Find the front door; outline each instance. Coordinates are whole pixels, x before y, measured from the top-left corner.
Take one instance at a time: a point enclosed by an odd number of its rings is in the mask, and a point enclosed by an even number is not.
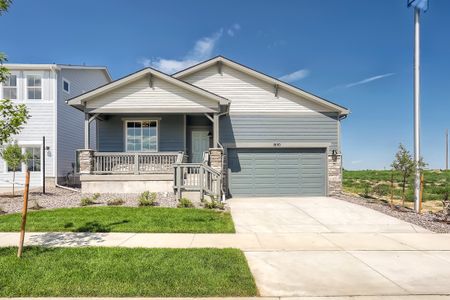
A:
[[[195,163],[199,163],[202,162],[203,156],[203,152],[208,151],[209,149],[209,131],[202,131],[194,130],[196,131],[192,131],[191,142],[191,161]]]

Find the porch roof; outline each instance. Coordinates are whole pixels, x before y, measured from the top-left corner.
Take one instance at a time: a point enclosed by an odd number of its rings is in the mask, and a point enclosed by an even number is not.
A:
[[[146,68],[82,94],[66,101],[68,104],[82,111],[94,113],[174,113],[194,113],[217,112],[221,110],[220,106],[226,106],[231,102],[225,98],[183,81],[151,68]]]

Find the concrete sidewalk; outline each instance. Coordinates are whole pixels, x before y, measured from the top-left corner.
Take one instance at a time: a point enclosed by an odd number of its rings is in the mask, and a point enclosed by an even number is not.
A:
[[[246,251],[415,251],[419,250],[426,251],[450,251],[450,234],[418,233],[291,233],[248,233],[226,234],[169,234],[151,233],[73,233],[47,232],[35,233],[26,233],[25,245],[37,245],[49,247],[79,247],[83,246],[106,247],[122,247],[163,248],[236,248]],[[0,232],[0,247],[17,246],[20,233]]]
[[[414,299],[448,299],[429,295],[450,295],[450,234],[414,233],[306,233],[284,234],[245,233],[241,234],[146,234],[124,233],[27,233],[26,245],[41,245],[51,247],[99,246],[104,247],[190,248],[205,247],[221,248],[230,247],[243,249],[261,295],[267,297],[301,297],[296,299]],[[19,233],[0,233],[0,246],[17,246]],[[328,298],[307,298],[317,296]]]
[[[222,300],[230,300],[234,299],[245,300],[311,300],[375,300],[379,299],[386,300],[397,300],[395,299],[404,300],[450,300],[450,296],[428,295],[409,295],[407,296],[401,295],[395,296],[378,296],[332,297],[221,297],[189,298],[182,297],[154,298],[131,297],[119,298],[97,297],[58,297],[36,298],[38,297],[30,298],[0,298],[0,299],[17,300],[38,300],[42,299],[63,300],[86,300],[90,299],[101,300],[173,300]]]

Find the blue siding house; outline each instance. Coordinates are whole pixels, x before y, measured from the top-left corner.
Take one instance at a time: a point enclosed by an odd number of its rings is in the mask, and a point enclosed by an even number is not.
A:
[[[226,58],[219,56],[169,76],[149,67],[68,100],[68,104],[85,113],[85,146],[80,151],[80,169],[83,192],[134,192],[144,190],[159,192],[173,192],[179,197],[185,192],[198,192],[201,198],[205,195],[217,197],[286,196],[317,196],[332,195],[341,192],[342,172],[342,157],[340,143],[340,123],[349,113],[348,109]],[[92,122],[97,125],[95,148],[90,141]]]

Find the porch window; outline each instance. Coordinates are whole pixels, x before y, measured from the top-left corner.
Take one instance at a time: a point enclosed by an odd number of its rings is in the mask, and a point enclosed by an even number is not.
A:
[[[3,97],[7,99],[13,100],[17,99],[17,76],[15,75],[10,75],[7,80],[3,83]]]
[[[157,134],[158,130],[157,131],[158,122],[153,120],[145,120],[143,121],[126,121],[126,151],[131,152],[137,152],[141,151],[146,152],[158,152]]]

